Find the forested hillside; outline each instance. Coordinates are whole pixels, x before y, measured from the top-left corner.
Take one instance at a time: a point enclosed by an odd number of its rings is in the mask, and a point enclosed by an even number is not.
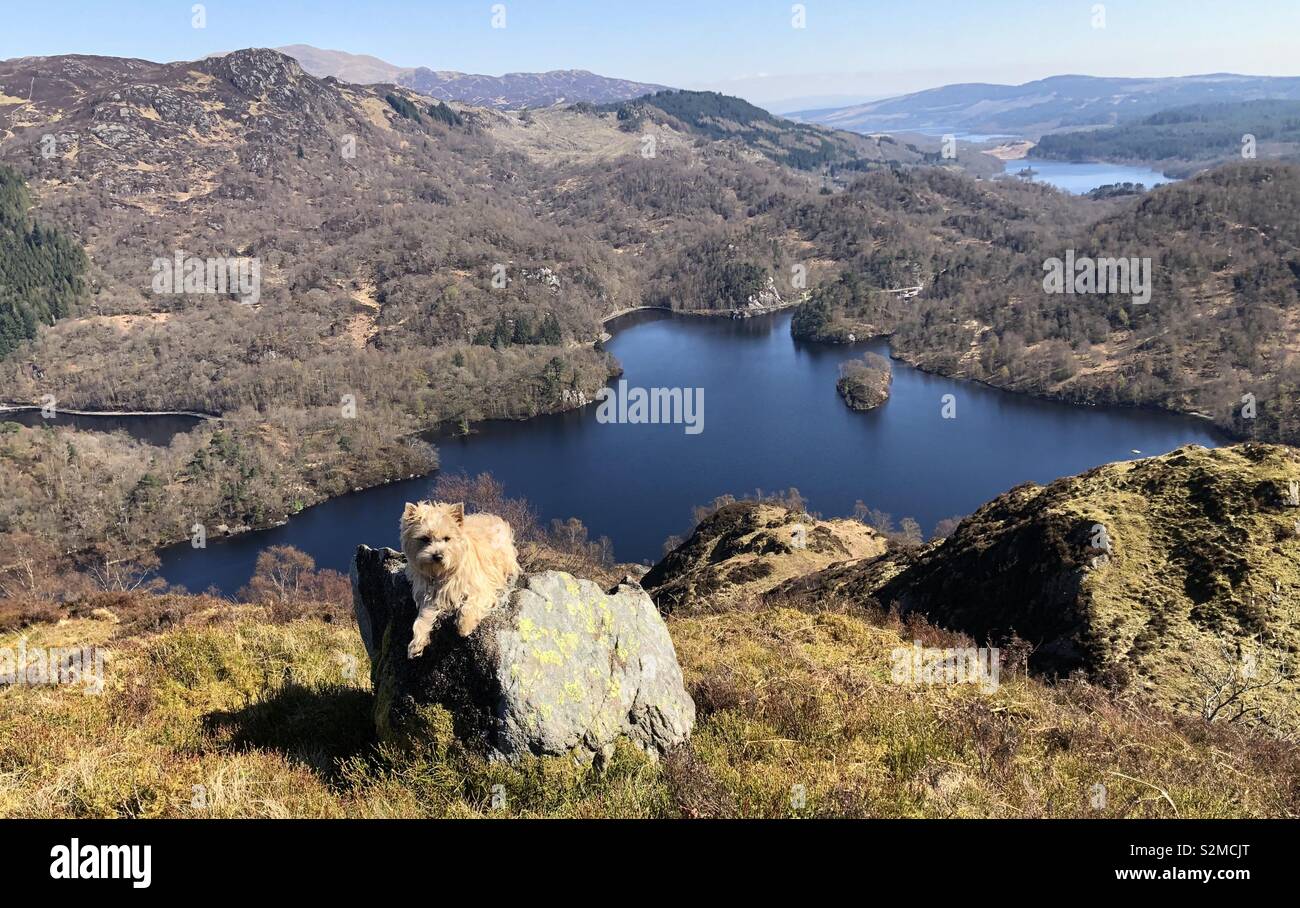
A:
[[[1013,389],[1084,402],[1155,406],[1206,414],[1240,437],[1300,442],[1296,392],[1300,384],[1295,341],[1300,329],[1300,166],[1249,161],[1220,168],[1187,182],[1167,185],[1138,198],[1108,203],[1110,213],[1099,220],[1071,220],[1066,214],[1082,205],[1041,187],[978,188],[950,175],[924,171],[870,177],[827,207],[872,211],[882,198],[932,227],[930,238],[894,225],[895,236],[884,248],[844,246],[852,261],[851,274],[870,276],[864,285],[848,276],[817,291],[795,328],[805,335],[839,340],[847,333],[892,332],[895,354],[929,369]],[[1056,295],[1043,292],[1044,262],[1071,249],[1083,255],[1151,258],[1154,293],[1149,304],[1137,305],[1124,295]],[[913,273],[926,290],[911,300],[864,288],[903,287]],[[848,227],[839,220],[824,223],[819,232],[842,238]],[[1248,394],[1257,404],[1251,417],[1243,399]]]
[[[55,229],[31,223],[28,213],[30,199],[23,181],[11,168],[0,166],[0,359],[9,354],[24,341],[34,338],[40,325],[49,325],[70,313],[73,304],[82,292],[86,260],[84,253],[75,241]]]
[[[1106,129],[1057,133],[1044,136],[1028,155],[1033,158],[1076,161],[1139,161],[1171,165],[1198,162],[1203,166],[1211,162],[1242,158],[1245,150],[1260,158],[1295,157],[1300,151],[1300,101],[1260,100],[1246,102],[1188,106],[1160,112],[1133,123]],[[1245,148],[1246,136],[1253,138],[1254,148]]]

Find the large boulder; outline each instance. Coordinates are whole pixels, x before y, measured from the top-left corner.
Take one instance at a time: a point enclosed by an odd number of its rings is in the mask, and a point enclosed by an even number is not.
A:
[[[696,707],[686,691],[671,638],[655,605],[640,587],[625,582],[607,594],[591,582],[555,570],[524,576],[505,600],[468,638],[459,637],[450,619],[435,627],[428,650],[416,660],[406,657],[416,611],[400,552],[359,546],[351,573],[356,618],[371,662],[377,731],[386,741],[419,735],[429,707],[441,706],[450,712],[458,736],[489,756],[500,758],[573,753],[583,759],[607,756],[622,735],[653,755],[686,741],[693,727]]]

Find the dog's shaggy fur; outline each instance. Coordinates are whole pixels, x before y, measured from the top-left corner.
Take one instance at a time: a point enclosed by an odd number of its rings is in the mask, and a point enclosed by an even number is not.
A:
[[[445,614],[456,612],[456,627],[461,636],[469,636],[517,578],[520,571],[511,526],[499,517],[488,514],[465,515],[464,504],[422,502],[418,504],[407,503],[400,522],[401,545],[407,559],[406,573],[411,583],[418,611],[408,652],[409,659],[419,657],[428,645],[433,627]]]

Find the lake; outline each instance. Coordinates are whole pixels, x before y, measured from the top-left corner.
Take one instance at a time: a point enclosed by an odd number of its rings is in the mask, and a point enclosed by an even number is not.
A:
[[[840,364],[867,351],[888,352],[883,340],[848,347],[795,342],[789,333],[789,311],[746,320],[717,319],[639,311],[618,321],[608,347],[624,366],[630,387],[703,389],[703,431],[689,435],[683,425],[601,423],[595,406],[521,422],[489,422],[469,437],[439,441],[443,470],[493,473],[510,495],[528,498],[544,519],[577,516],[595,536],[608,535],[620,560],[653,562],[661,556],[664,538],[689,531],[691,508],[721,495],[799,488],[812,510],[827,516],[848,515],[858,499],[899,519],[914,516],[927,533],[943,518],[969,514],[984,502],[1024,481],[1046,482],[1115,460],[1161,454],[1190,442],[1212,447],[1224,440],[1204,421],[1159,412],[1081,407],[1041,400],[926,374],[895,361],[892,398],[876,411],[861,413],[847,409],[834,388]],[[281,527],[208,543],[204,550],[182,544],[162,551],[162,577],[197,592],[211,587],[230,595],[248,580],[258,552],[269,545],[293,545],[312,555],[320,566],[346,571],[357,543],[397,546],[397,521],[405,501],[423,498],[433,481],[428,476],[350,494],[306,510]],[[956,419],[943,419],[943,397],[955,398]]]
[[[200,417],[178,414],[107,415],[58,412],[47,420],[39,409],[0,410],[0,422],[14,422],[33,428],[42,426],[70,428],[85,431],[104,432],[108,433],[122,431],[143,442],[156,446],[168,446],[176,434],[188,432],[204,420]]]
[[[1149,188],[1176,181],[1159,172],[1146,167],[1094,162],[1071,162],[1022,159],[1005,162],[1007,175],[1014,175],[1026,167],[1031,167],[1035,172],[1034,181],[1047,183],[1072,194],[1080,195],[1104,185],[1123,183],[1140,183]]]
[[[1104,185],[1128,183],[1142,183],[1147,189],[1177,181],[1148,167],[1098,162],[1076,162],[1041,160],[1025,158],[1005,161],[1005,175],[1013,176],[1026,167],[1032,167],[1037,173],[1033,179],[1056,187],[1071,194],[1082,195]],[[935,138],[951,135],[959,141],[988,146],[999,143],[1024,141],[1022,137],[1010,135],[984,134],[937,128],[899,131],[904,136],[909,133]]]

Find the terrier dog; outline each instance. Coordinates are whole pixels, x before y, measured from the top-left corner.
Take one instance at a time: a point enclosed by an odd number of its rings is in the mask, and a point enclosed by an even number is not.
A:
[[[419,612],[413,627],[413,638],[408,648],[408,658],[419,658],[429,643],[433,626],[445,614],[456,612],[456,629],[463,638],[469,636],[496,604],[503,592],[513,585],[520,571],[511,526],[499,517],[488,514],[465,515],[464,504],[422,502],[406,504],[400,523],[401,545],[407,559],[406,570]]]

